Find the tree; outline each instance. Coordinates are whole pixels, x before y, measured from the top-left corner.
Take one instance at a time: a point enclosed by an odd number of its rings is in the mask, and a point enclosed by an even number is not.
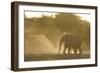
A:
[[[72,32],[72,30],[75,26],[76,28],[76,25],[80,23],[80,21],[79,17],[71,13],[59,13],[54,17],[56,17],[55,22],[57,27],[59,28],[61,32],[65,31],[68,32]]]

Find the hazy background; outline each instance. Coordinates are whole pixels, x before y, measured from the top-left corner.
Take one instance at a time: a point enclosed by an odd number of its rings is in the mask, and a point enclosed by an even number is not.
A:
[[[90,14],[82,14],[66,13],[61,13],[45,12],[28,11],[25,11],[25,15],[24,22],[25,26],[24,27],[24,37],[25,43],[24,41],[25,53],[25,59],[29,57],[30,55],[31,57],[32,58],[43,55],[51,55],[49,54],[54,55],[52,54],[56,55],[59,54],[59,43],[62,37],[63,33],[64,32],[68,32],[73,33],[81,37],[82,43],[82,50],[83,54],[85,54],[89,55],[90,53],[90,24],[89,22]],[[76,42],[77,44],[77,41]]]

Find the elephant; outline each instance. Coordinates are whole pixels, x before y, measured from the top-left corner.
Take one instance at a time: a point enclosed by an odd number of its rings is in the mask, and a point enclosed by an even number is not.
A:
[[[66,50],[68,47],[68,54],[69,54],[72,47],[76,55],[77,53],[78,48],[80,52],[81,55],[81,41],[80,37],[74,34],[66,34],[63,36],[62,37],[60,41],[59,48],[59,54],[61,50],[62,43],[64,43],[64,49],[63,54],[66,54]]]

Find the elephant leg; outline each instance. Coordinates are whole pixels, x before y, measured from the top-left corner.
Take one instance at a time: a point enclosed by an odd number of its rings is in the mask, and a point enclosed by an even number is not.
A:
[[[75,53],[79,55],[83,53],[82,52],[80,48],[77,48],[75,52]]]
[[[74,52],[74,54],[77,54],[77,48],[73,48]]]
[[[63,54],[66,54],[66,46],[63,51]]]
[[[76,50],[76,53],[77,55],[80,54],[80,51],[78,47]]]
[[[79,49],[80,53],[78,54],[82,54],[82,51],[80,47]]]
[[[70,54],[71,47],[68,47],[68,54]]]
[[[78,48],[78,52],[80,53],[78,53],[79,55],[82,54],[81,47],[79,44]]]

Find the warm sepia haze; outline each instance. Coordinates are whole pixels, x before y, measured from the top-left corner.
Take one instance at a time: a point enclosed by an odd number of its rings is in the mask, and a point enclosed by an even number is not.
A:
[[[28,61],[48,60],[52,60],[69,59],[80,59],[89,58],[90,56],[90,14],[82,14],[66,13],[61,13],[45,12],[38,12],[34,11],[30,12],[31,11],[25,11],[24,24],[24,44],[25,52],[24,50],[25,59],[23,60]],[[66,48],[66,52],[67,53],[63,54],[64,48],[64,43],[62,43],[60,52],[59,54],[59,50],[60,42],[64,34],[64,33],[68,33],[70,35],[76,35],[74,36],[75,40],[77,38],[76,36],[80,37],[81,43],[81,50],[82,54],[80,54],[80,48],[77,48],[77,50],[74,51],[74,48],[72,47],[68,55],[68,51]],[[76,43],[78,43],[78,39],[77,41],[73,41]],[[76,53],[74,52],[76,51]]]
[[[25,11],[25,16],[28,18],[37,17],[41,17],[43,15],[55,17],[55,15],[58,13],[51,12],[47,13],[49,12],[39,12],[29,11]],[[78,16],[82,18],[80,19],[87,20],[89,23],[90,21],[90,14],[78,13],[74,14]]]

